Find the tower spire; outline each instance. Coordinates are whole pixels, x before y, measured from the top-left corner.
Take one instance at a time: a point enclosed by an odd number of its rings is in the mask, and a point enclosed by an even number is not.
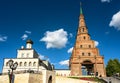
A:
[[[80,9],[79,13],[80,13],[79,19],[79,23],[78,30],[76,37],[76,41],[73,48],[72,54],[69,61],[70,65],[69,63],[70,66],[69,66],[71,70],[71,75],[74,76],[79,76],[83,75],[83,73],[82,69],[84,65],[85,69],[87,69],[87,74],[88,76],[91,72],[96,73],[103,76],[104,77],[106,76],[104,67],[104,63],[103,59],[104,60],[102,56],[100,56],[98,48],[95,47],[95,43],[94,40],[91,40],[90,35],[89,35],[87,27],[85,23],[84,15],[82,11],[81,2],[80,5]]]
[[[78,34],[84,33],[88,33],[88,32],[85,21],[82,8],[82,3],[80,1],[80,12],[79,23]]]
[[[80,14],[83,14],[82,7],[82,3],[80,1]]]

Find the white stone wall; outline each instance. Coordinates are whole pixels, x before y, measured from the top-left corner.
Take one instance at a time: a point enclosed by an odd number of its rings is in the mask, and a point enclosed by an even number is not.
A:
[[[51,75],[52,77],[52,83],[55,83],[55,71],[43,70],[42,71],[43,79],[43,83],[48,83],[48,81],[50,77]]]
[[[43,83],[42,80],[42,74],[38,74],[26,73],[23,73],[19,74],[14,74],[15,78],[14,76],[14,83]],[[0,83],[9,83],[9,79],[8,75],[1,75],[0,78]]]
[[[27,48],[22,47],[20,50],[17,50],[17,58],[13,58],[12,60],[15,62],[13,63],[17,62],[18,64],[17,69],[13,71],[15,72],[13,73],[16,73],[21,76],[20,78],[22,81],[27,80],[28,80],[31,82],[23,82],[26,83],[33,83],[32,81],[34,81],[34,83],[44,83],[48,83],[48,81],[51,75],[52,77],[52,83],[55,83],[55,72],[53,71],[46,70],[52,65],[49,65],[48,62],[46,62],[47,64],[43,63],[41,65],[39,61],[41,60],[37,57],[39,56],[35,50],[33,49],[32,48],[32,44],[30,45],[31,44],[26,44],[28,45]],[[40,79],[42,78],[43,82],[37,82],[31,79],[35,77],[36,76],[32,76],[31,74],[31,78],[30,80],[28,78],[24,77],[23,76],[23,75],[25,76],[25,74],[24,74],[22,75],[23,72],[21,72],[25,70],[31,70],[36,71],[35,74],[38,72],[42,74],[42,77]],[[9,66],[8,62],[10,59],[4,59],[4,61],[2,73],[5,75],[7,72],[8,74],[8,70],[11,70]],[[19,79],[18,82],[14,82],[16,83],[22,83],[21,81],[19,82]],[[0,81],[2,77],[3,79],[4,77],[3,75],[1,78],[0,76]],[[28,73],[28,75],[26,74],[28,77],[29,75]],[[6,83],[8,82],[8,78],[7,81]],[[37,80],[39,79],[34,79]],[[46,67],[48,68],[45,68]]]
[[[70,70],[55,70],[57,76],[70,76]]]
[[[34,56],[34,50],[32,49],[30,50],[18,50],[17,58],[33,58]]]
[[[20,59],[16,58],[18,59],[12,59],[13,61],[18,63],[18,67],[17,67],[16,71],[29,70],[29,69],[32,70],[37,70],[35,71],[40,70],[42,69],[39,69],[44,67],[39,67],[39,62],[38,64],[39,60],[38,58],[26,59]],[[4,64],[2,73],[8,72],[9,69],[10,71],[9,64],[7,62],[11,59],[4,59]],[[26,66],[25,64],[26,62]]]

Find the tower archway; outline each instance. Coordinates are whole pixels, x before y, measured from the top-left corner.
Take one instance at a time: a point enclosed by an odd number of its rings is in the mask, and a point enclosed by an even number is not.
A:
[[[82,63],[82,75],[92,75],[90,74],[94,72],[94,62],[93,64],[91,60],[84,60]]]

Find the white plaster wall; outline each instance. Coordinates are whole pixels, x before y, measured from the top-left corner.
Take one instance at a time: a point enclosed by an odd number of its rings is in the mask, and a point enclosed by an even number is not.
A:
[[[14,74],[15,76],[14,83],[43,83],[42,80],[42,74],[35,74],[27,73],[23,73],[21,74]],[[0,83],[9,83],[9,79],[8,75],[0,75]]]
[[[31,69],[32,70],[36,70],[36,71],[40,69],[42,67],[38,67],[39,64],[38,63],[39,59],[37,58],[33,58],[31,59],[12,59],[13,61],[18,63],[18,67],[17,67],[16,71],[26,70]],[[2,70],[3,73],[8,72],[9,68],[10,70],[9,65],[7,67],[6,64],[10,59],[4,59],[4,61],[3,72]],[[24,64],[26,61],[27,63],[27,65],[25,67]],[[36,65],[34,67],[33,64],[35,61],[36,63]],[[20,66],[20,62],[22,62],[22,66]],[[29,66],[29,62],[31,62],[31,66]]]
[[[33,58],[34,56],[33,57],[34,53],[34,50],[32,49],[30,50],[18,50],[17,58]],[[25,53],[24,54],[24,55],[21,54]]]
[[[55,70],[57,76],[70,76],[70,70]]]
[[[43,79],[43,83],[48,83],[49,77],[52,76],[52,83],[55,83],[55,71],[42,70]]]
[[[46,78],[47,74],[46,76],[46,70],[42,70],[43,79],[43,83],[46,83],[47,81],[47,76]]]

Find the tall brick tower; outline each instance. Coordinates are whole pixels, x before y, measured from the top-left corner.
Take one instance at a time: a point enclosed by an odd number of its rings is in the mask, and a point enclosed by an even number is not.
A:
[[[70,58],[70,65],[71,75],[75,76],[79,76],[84,75],[83,71],[86,70],[86,75],[94,74],[99,76],[100,75],[104,77],[106,76],[106,74],[104,64],[104,57],[100,55],[98,48],[96,48],[95,43],[95,42],[93,39],[92,41],[88,32],[88,29],[87,29],[84,17],[82,10],[82,7],[80,7],[80,11],[79,22],[78,30],[76,38],[76,41],[73,49],[72,54]]]

